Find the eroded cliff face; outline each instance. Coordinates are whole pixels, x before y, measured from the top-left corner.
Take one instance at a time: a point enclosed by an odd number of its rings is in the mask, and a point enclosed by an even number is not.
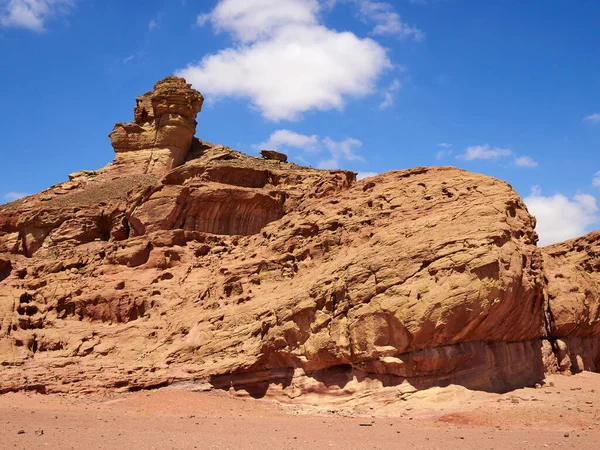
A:
[[[379,398],[389,402],[416,389],[452,383],[498,392],[542,381],[546,370],[576,370],[594,367],[571,363],[577,359],[597,361],[598,350],[587,340],[585,355],[572,345],[568,363],[562,349],[562,337],[590,338],[597,335],[597,236],[541,250],[536,247],[535,222],[514,190],[503,181],[453,168],[420,168],[391,172],[356,183],[353,172],[316,170],[288,163],[282,158],[257,159],[221,146],[186,137],[202,97],[182,80],[169,78],[163,83],[179,85],[176,95],[159,82],[154,92],[138,99],[135,122],[150,133],[160,133],[161,116],[184,118],[181,146],[169,147],[167,154],[142,145],[117,154],[116,162],[101,170],[73,173],[68,181],[29,198],[0,207],[0,392],[30,388],[47,392],[88,392],[99,389],[139,389],[185,381],[199,383],[202,388],[231,388],[257,396],[269,394],[287,401],[338,401]],[[130,142],[118,133],[112,142]]]
[[[547,247],[542,250],[548,286],[549,305],[548,312],[548,321],[551,326],[550,335],[555,338],[554,344],[558,360],[559,369],[564,372],[578,372],[583,370],[600,371],[600,230],[583,237]]]

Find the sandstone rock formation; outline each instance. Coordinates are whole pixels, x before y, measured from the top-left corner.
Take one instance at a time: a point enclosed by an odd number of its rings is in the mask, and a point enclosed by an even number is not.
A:
[[[389,402],[419,388],[454,383],[481,390],[501,391],[542,381],[546,370],[573,371],[598,368],[598,234],[541,250],[536,247],[535,221],[511,186],[499,180],[449,167],[395,171],[357,182],[353,172],[316,170],[272,159],[259,159],[191,137],[190,125],[203,100],[180,79],[169,78],[137,102],[135,132],[119,124],[111,137],[118,153],[114,164],[100,170],[72,173],[69,181],[34,196],[0,207],[0,392],[30,388],[45,392],[88,392],[99,389],[134,390],[188,381],[200,386],[239,390],[257,396],[269,394],[288,401],[310,401],[384,395]],[[145,133],[162,135],[152,146]]]
[[[547,247],[542,250],[548,286],[549,307],[547,312],[551,336],[556,339],[554,343],[558,359],[560,370],[577,372],[583,370],[600,371],[600,230],[583,237]]]
[[[195,118],[202,108],[203,96],[181,78],[168,77],[154,85],[154,90],[138,98],[134,112],[134,122],[126,123],[117,123],[110,136],[113,148],[117,154],[114,164],[127,167],[126,173],[160,173],[178,166],[184,162],[190,149],[197,124]]]

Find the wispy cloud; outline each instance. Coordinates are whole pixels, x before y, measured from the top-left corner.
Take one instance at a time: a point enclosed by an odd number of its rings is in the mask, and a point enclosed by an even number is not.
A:
[[[24,28],[39,32],[44,31],[45,22],[49,19],[56,16],[68,14],[72,10],[75,5],[75,0],[0,0],[0,27],[15,27]]]
[[[442,149],[437,152],[435,156],[438,161],[440,161],[452,155],[453,151],[452,149],[453,145],[449,143],[443,142],[442,143],[438,143],[437,146],[438,147]]]
[[[594,176],[592,183],[594,187],[600,187],[600,171],[598,171]]]
[[[483,145],[471,146],[466,149],[465,153],[457,156],[458,159],[463,159],[468,161],[477,160],[492,160],[500,158],[507,157],[512,155],[512,151],[508,149],[504,149],[496,147],[492,147],[488,144]]]
[[[281,129],[272,133],[268,140],[254,146],[261,149],[272,149],[291,148],[300,149],[309,152],[320,151],[321,143],[319,136],[315,135],[304,135],[285,129]]]
[[[4,193],[3,197],[6,201],[10,202],[15,201],[28,196],[32,194],[21,192],[9,192],[5,194]]]
[[[418,42],[425,38],[425,33],[417,28],[402,21],[400,16],[395,10],[393,6],[389,3],[370,0],[358,0],[359,13],[364,20],[375,24],[373,31],[373,35],[394,35],[398,36],[402,39],[413,39]]]
[[[335,141],[328,137],[323,139],[324,146],[329,150],[332,157],[328,161],[323,161],[319,164],[318,168],[330,168],[335,169],[340,168],[340,161],[356,161],[365,162],[365,159],[356,152],[362,147],[362,142],[353,138],[348,138],[342,141]],[[333,167],[325,167],[330,164]]]
[[[161,11],[156,14],[155,17],[150,20],[148,24],[148,31],[151,32],[155,30],[161,26],[161,23],[164,16],[164,12]]]
[[[600,113],[594,113],[590,115],[585,117],[584,116],[584,121],[595,124],[600,124]]]
[[[530,213],[536,217],[537,221],[536,230],[540,238],[540,245],[548,245],[584,235],[590,226],[598,222],[597,214],[598,208],[595,197],[585,194],[578,194],[570,199],[565,195],[558,193],[551,196],[543,196],[539,186],[534,186],[530,195],[524,199]]]
[[[378,175],[378,173],[376,172],[358,172],[357,175],[357,181],[360,181],[366,178],[372,177]]]
[[[362,142],[353,138],[347,138],[341,141],[337,141],[328,137],[321,138],[317,135],[306,135],[297,133],[286,129],[274,131],[267,140],[254,146],[256,149],[270,149],[284,151],[293,149],[301,151],[304,155],[321,153],[327,151],[328,155],[317,163],[318,168],[331,170],[338,169],[344,161],[356,161],[365,162],[365,159],[357,152],[362,146]],[[299,159],[303,160],[305,158],[301,157]]]
[[[397,91],[401,88],[401,84],[398,79],[394,79],[388,88],[384,91],[383,96],[383,100],[379,107],[381,109],[386,109],[394,105]]]
[[[515,158],[515,165],[519,167],[532,168],[538,167],[539,163],[528,156],[523,156]]]

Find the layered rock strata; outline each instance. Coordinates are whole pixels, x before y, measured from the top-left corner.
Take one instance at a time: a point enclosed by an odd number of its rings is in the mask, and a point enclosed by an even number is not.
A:
[[[230,389],[256,396],[273,395],[282,400],[332,402],[370,398],[392,401],[424,387],[453,384],[496,392],[542,382],[546,371],[594,370],[598,367],[597,314],[598,288],[597,235],[539,250],[534,220],[515,191],[503,181],[450,167],[422,168],[390,172],[357,183],[353,172],[316,170],[275,159],[254,158],[224,147],[192,138],[185,152],[155,153],[155,147],[134,146],[104,169],[71,174],[69,181],[0,208],[0,392],[29,389],[45,392],[90,392],[100,389],[135,390],[188,381],[198,387]],[[140,98],[135,119],[161,123],[161,110],[190,121],[202,99],[189,88],[179,97],[159,83],[153,94]],[[187,86],[184,81],[168,78],[165,85]],[[181,133],[171,130],[174,137],[190,134],[187,121]]]
[[[123,167],[122,175],[133,173],[162,173],[180,165],[184,162],[190,149],[196,129],[196,116],[200,112],[203,102],[203,96],[191,87],[183,78],[168,77],[154,85],[154,90],[137,98],[134,110],[134,121],[129,123],[117,123],[110,135],[112,145],[116,154],[114,165]]]
[[[578,372],[583,370],[600,371],[600,230],[583,237],[547,247],[542,250],[545,272],[547,279],[549,305],[547,313],[550,330],[558,360],[557,362],[559,370],[567,372]]]

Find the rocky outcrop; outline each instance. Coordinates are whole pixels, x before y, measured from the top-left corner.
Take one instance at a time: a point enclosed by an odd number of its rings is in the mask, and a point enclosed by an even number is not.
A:
[[[190,149],[196,129],[196,116],[200,112],[203,101],[202,95],[191,87],[184,79],[170,76],[157,83],[152,91],[138,98],[134,111],[134,121],[129,123],[117,123],[110,137],[116,155],[114,166],[121,169],[121,174],[136,173],[164,173],[184,162]]]
[[[93,384],[109,388],[118,382],[131,388],[165,383],[172,379],[208,379],[218,386],[233,376],[241,387],[249,376],[253,383],[276,383],[283,370],[292,380],[303,380],[308,388],[330,373],[352,377],[387,379],[389,383],[415,385],[458,382],[491,391],[538,381],[543,375],[544,295],[540,253],[535,244],[534,224],[517,195],[502,181],[450,168],[425,168],[385,174],[357,184],[352,173],[323,172],[246,156],[223,147],[213,147],[149,186],[132,189],[121,212],[112,211],[102,238],[84,239],[76,235],[57,243],[57,229],[49,231],[53,246],[43,245],[33,258],[19,260],[28,273],[23,279],[10,278],[15,306],[24,293],[36,310],[24,322],[13,309],[13,330],[4,343],[22,351],[2,354],[13,359],[4,363],[28,366],[28,375],[49,390],[91,389],[86,380],[59,386],[46,378],[45,364],[50,360],[85,362],[86,370],[94,373]],[[121,213],[129,230],[125,239],[110,237]],[[22,371],[5,371],[8,385],[20,385]],[[47,264],[49,251],[61,252],[62,265]],[[131,378],[122,372],[133,365],[139,368]],[[68,364],[60,376],[69,381]],[[90,230],[98,229],[88,220]]]
[[[256,396],[271,395],[286,401],[318,401],[324,397],[341,399],[393,391],[398,397],[429,386],[453,384],[496,392],[542,382],[545,372],[598,368],[596,332],[597,268],[594,236],[539,250],[534,220],[515,191],[503,181],[449,167],[392,171],[357,183],[353,172],[316,170],[275,159],[259,159],[193,138],[185,152],[158,170],[146,170],[145,149],[137,149],[102,170],[73,173],[68,182],[0,208],[0,392],[23,389],[47,392],[89,392],[100,389],[134,390],[186,381],[207,388],[233,389]],[[168,104],[169,114],[191,119],[194,93],[171,97],[158,84],[155,92],[139,101],[135,120],[156,119]]]
[[[542,250],[548,289],[549,308],[547,313],[551,336],[556,338],[555,345],[557,352],[559,370],[577,372],[584,370],[600,371],[600,230],[583,237],[547,247]]]

